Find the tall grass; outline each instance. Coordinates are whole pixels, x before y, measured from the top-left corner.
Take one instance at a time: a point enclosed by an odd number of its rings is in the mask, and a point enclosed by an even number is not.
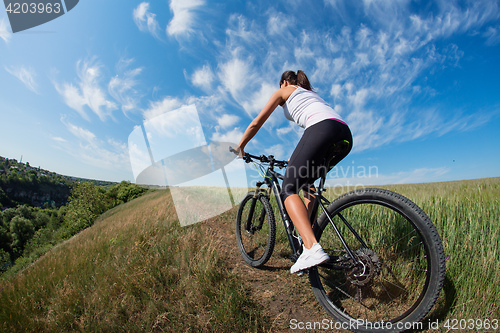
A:
[[[444,292],[448,309],[447,317],[462,319],[500,319],[500,182],[500,178],[489,178],[476,180],[455,182],[394,186],[389,189],[397,191],[415,201],[429,216],[436,226],[442,239],[447,257],[447,271]]]
[[[64,332],[73,331],[128,332],[201,331],[234,332],[262,330],[265,324],[257,306],[248,298],[248,291],[225,266],[217,251],[218,245],[215,240],[202,232],[198,225],[182,228],[177,221],[171,198],[167,191],[159,191],[140,198],[107,212],[95,225],[55,248],[37,262],[13,278],[0,283],[0,330],[6,332]]]

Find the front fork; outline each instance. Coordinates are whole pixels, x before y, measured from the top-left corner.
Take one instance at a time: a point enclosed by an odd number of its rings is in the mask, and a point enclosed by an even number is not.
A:
[[[262,227],[264,222],[265,216],[265,209],[262,209],[261,214],[260,212],[259,222],[258,226],[253,226],[252,223],[254,213],[256,204],[259,199],[259,196],[262,192],[268,199],[270,196],[271,189],[266,190],[262,190],[261,187],[264,183],[258,182],[252,200],[249,213],[248,216],[245,226],[245,230],[248,232],[253,234],[255,230],[260,230]]]

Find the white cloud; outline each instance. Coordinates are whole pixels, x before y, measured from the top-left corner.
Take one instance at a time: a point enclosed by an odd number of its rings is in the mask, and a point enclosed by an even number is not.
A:
[[[76,86],[71,83],[63,83],[62,86],[55,82],[56,90],[62,95],[66,104],[71,108],[75,110],[84,118],[90,120],[84,108],[86,105],[103,121],[112,115],[112,111],[117,109],[117,105],[108,99],[103,89],[100,87],[101,75],[100,65],[94,63],[94,60],[88,61],[83,61],[79,60],[77,63],[77,75],[79,79]]]
[[[94,144],[96,137],[92,132],[83,128],[68,123],[67,126],[68,130],[75,136],[80,139],[90,144]]]
[[[249,115],[254,116],[259,113],[264,106],[268,101],[271,96],[277,89],[277,85],[273,85],[264,81],[260,86],[260,89],[256,91],[252,94],[247,94],[246,98],[240,101],[240,103],[245,109]],[[273,122],[275,118],[271,116],[268,122],[274,123]]]
[[[200,88],[205,91],[207,91],[211,90],[211,87],[215,79],[215,76],[210,66],[208,65],[204,65],[203,67],[195,71],[193,75],[192,74],[191,82],[196,86]]]
[[[193,32],[193,27],[196,21],[196,17],[195,12],[197,9],[205,4],[204,0],[170,0],[170,8],[173,14],[173,18],[169,23],[167,27],[167,31],[168,35],[175,36],[188,35]]]
[[[314,61],[314,70],[307,74],[309,79],[316,85],[325,82],[331,82],[331,61],[328,57],[318,56]],[[312,88],[315,89],[315,86]]]
[[[238,58],[234,58],[220,65],[220,72],[217,74],[223,86],[231,95],[236,101],[240,101],[240,98],[244,98],[244,92],[245,88],[248,88],[248,83],[253,81],[253,76],[251,68],[249,61],[245,61]]]
[[[104,140],[99,139],[94,133],[89,130],[70,123],[64,115],[61,119],[61,121],[69,132],[77,140],[68,140],[53,136],[53,140],[57,142],[63,150],[83,163],[89,165],[102,169],[111,171],[116,170],[122,170],[130,165],[127,145],[112,139]]]
[[[88,116],[83,107],[88,103],[85,99],[80,93],[79,89],[72,84],[64,83],[62,87],[56,84],[56,89],[63,97],[66,104],[71,108],[77,111],[84,119],[89,120]]]
[[[371,111],[359,110],[354,112],[350,112],[346,118],[346,120],[352,130],[354,138],[353,139],[354,142],[353,151],[360,151],[379,146],[389,142],[394,139],[397,132],[397,130],[393,127],[386,126],[384,117]],[[388,134],[383,132],[388,131]]]
[[[495,26],[497,27],[488,27],[487,31],[482,35],[486,38],[486,44],[491,46],[500,43],[500,26]]]
[[[214,133],[211,138],[211,141],[216,142],[224,142],[235,143],[235,144],[239,143],[243,135],[243,132],[238,128],[234,128],[233,130],[226,132],[222,133],[218,132]]]
[[[30,90],[38,94],[38,86],[35,80],[36,75],[35,71],[31,68],[23,67],[25,66],[22,66],[18,67],[13,67],[9,68],[5,67],[5,70],[9,73],[17,78]]]
[[[133,19],[140,31],[148,32],[156,38],[159,38],[159,34],[160,28],[158,23],[156,19],[156,14],[150,12],[149,10],[150,4],[147,2],[142,2],[134,9],[133,14]]]
[[[342,86],[339,84],[332,84],[331,90],[330,93],[334,98],[339,98],[341,95],[342,90]]]
[[[285,152],[285,148],[283,144],[278,144],[274,145],[265,149],[264,149],[263,153],[267,155],[272,155],[277,159],[288,159],[289,157],[287,153]]]
[[[296,46],[294,49],[294,55],[297,60],[300,61],[304,62],[308,60],[308,59],[312,59],[311,60],[315,58],[315,54],[313,50],[310,47],[306,46]]]
[[[271,35],[282,35],[288,33],[291,22],[290,23],[289,17],[287,17],[281,13],[274,13],[270,15],[270,16],[267,23],[267,32]]]
[[[52,141],[53,139],[54,141],[62,143],[67,142],[67,140],[63,138],[59,137],[52,137]]]
[[[296,126],[293,122],[288,122],[288,125],[284,127],[278,128],[277,127],[276,132],[279,136],[283,136],[288,134],[292,132],[293,132]]]
[[[354,106],[355,110],[359,110],[364,108],[366,104],[368,98],[370,94],[369,90],[365,88],[362,88],[358,90],[353,94],[348,96],[348,99],[350,103]]]
[[[182,101],[176,98],[172,97],[165,97],[163,100],[155,102],[151,102],[149,108],[143,111],[143,116],[145,120],[148,120],[165,113],[173,110],[177,109],[183,105]]]
[[[85,142],[86,144],[95,145],[96,141],[96,137],[95,134],[88,130],[81,127],[79,127],[67,121],[65,116],[63,116],[62,118],[61,116],[61,121],[72,135],[81,140]]]
[[[500,10],[500,6],[497,1],[481,0],[472,2],[473,6],[461,6],[455,2],[441,1],[439,3],[437,12],[423,18],[414,14],[410,16],[412,23],[412,29],[405,30],[405,33],[411,33],[413,30],[422,41],[429,42],[441,38],[450,36],[456,33],[460,33],[472,30],[480,27],[492,21],[498,20]]]
[[[124,112],[130,111],[137,108],[139,101],[138,93],[135,87],[138,83],[136,77],[142,72],[143,68],[127,69],[132,60],[128,60],[122,60],[119,62],[118,69],[120,73],[111,79],[108,85],[108,90],[111,96],[121,104]]]
[[[244,44],[248,46],[250,44],[253,48],[253,53],[258,48],[266,47],[268,44],[266,40],[267,35],[264,27],[252,20],[248,20],[244,15],[238,14],[232,14],[229,18],[228,27],[226,30],[226,34],[228,38],[227,44],[230,49],[236,49],[240,45]]]
[[[239,120],[240,119],[238,116],[229,114],[223,114],[222,116],[217,119],[218,125],[222,128],[226,128],[234,126]]]
[[[0,20],[0,38],[2,38],[6,44],[7,43],[11,40],[12,34],[8,29],[8,24],[4,18],[3,18],[1,19]]]

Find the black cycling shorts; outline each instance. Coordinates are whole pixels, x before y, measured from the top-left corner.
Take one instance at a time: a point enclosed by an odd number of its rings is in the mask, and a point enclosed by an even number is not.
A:
[[[306,129],[290,159],[283,179],[281,196],[283,201],[290,195],[297,194],[303,188],[312,186],[315,180],[320,178],[326,167],[328,172],[332,168],[349,153],[352,147],[352,135],[348,125],[333,119],[326,119]],[[332,145],[346,139],[349,143],[348,147],[341,153],[334,154],[331,150]]]

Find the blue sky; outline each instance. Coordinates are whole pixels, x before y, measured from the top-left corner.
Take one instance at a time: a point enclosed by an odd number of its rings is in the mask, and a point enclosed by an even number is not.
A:
[[[333,0],[243,1],[163,0],[154,1],[84,0],[68,13],[41,26],[13,34],[4,7],[0,8],[0,156],[16,159],[66,175],[114,181],[135,181],[129,153],[129,136],[144,123],[166,112],[191,105],[196,106],[206,142],[239,142],[243,131],[278,86],[281,73],[289,69],[306,71],[316,91],[337,110],[350,126],[354,135],[354,150],[340,165],[331,183],[384,184],[455,180],[500,176],[500,56],[500,3],[494,0],[484,1]],[[288,158],[302,133],[297,126],[285,119],[279,106],[246,150],[253,153],[271,153],[280,158]]]

